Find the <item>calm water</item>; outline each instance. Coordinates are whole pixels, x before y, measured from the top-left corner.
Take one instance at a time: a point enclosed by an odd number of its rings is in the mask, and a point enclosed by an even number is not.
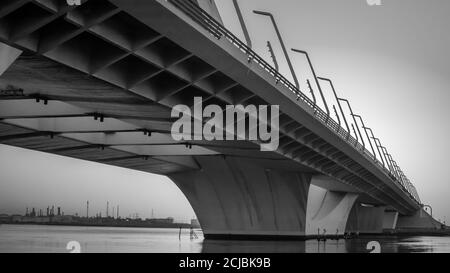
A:
[[[153,252],[174,253],[181,252],[185,253],[212,252],[246,252],[250,253],[255,252],[261,253],[268,252],[332,253],[367,252],[366,246],[369,241],[377,240],[381,245],[381,251],[390,253],[403,252],[441,252],[450,253],[450,237],[415,237],[403,238],[383,237],[333,241],[329,239],[326,243],[313,240],[302,242],[254,242],[232,241],[216,241],[204,240],[201,231],[197,231],[198,239],[190,239],[189,230],[184,230],[181,235],[181,240],[179,240],[179,230],[175,229],[112,228],[98,227],[75,227],[16,225],[0,225],[0,253],[9,252],[17,253],[26,252],[69,252],[66,248],[68,242],[76,240],[80,243],[82,252],[104,252],[108,253],[139,252],[149,253]]]

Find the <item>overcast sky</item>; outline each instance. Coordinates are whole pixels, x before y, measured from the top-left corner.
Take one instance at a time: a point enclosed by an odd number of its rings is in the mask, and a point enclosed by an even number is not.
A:
[[[265,45],[268,39],[273,45],[282,71],[288,78],[287,67],[269,19],[251,13],[253,9],[269,11],[274,14],[288,48],[295,47],[309,52],[319,76],[332,78],[340,96],[350,99],[354,111],[364,117],[367,126],[371,127],[416,187],[423,202],[432,205],[436,218],[450,220],[450,172],[448,155],[450,151],[449,135],[450,127],[450,78],[450,35],[448,31],[450,27],[450,0],[382,0],[382,6],[369,6],[365,0],[240,0],[241,7],[252,38],[255,50],[270,61]],[[113,205],[120,204],[123,217],[135,212],[149,218],[153,207],[156,216],[173,216],[180,220],[189,220],[194,214],[186,199],[172,182],[164,177],[10,147],[0,145],[0,213],[23,213],[26,206],[44,207],[53,204],[62,206],[66,213],[85,213],[85,200],[91,200],[91,211],[105,211],[107,199]],[[243,39],[231,0],[217,1],[226,26]],[[290,53],[303,89],[306,79],[309,75],[304,57]],[[332,103],[330,90],[324,86],[327,99]]]

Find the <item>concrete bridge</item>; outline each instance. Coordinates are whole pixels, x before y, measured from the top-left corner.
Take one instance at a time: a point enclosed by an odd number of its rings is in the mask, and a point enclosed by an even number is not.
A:
[[[373,134],[364,144],[362,135],[344,128],[331,116],[264,60],[222,26],[218,12],[213,2],[200,0],[201,9],[191,1],[169,0],[82,0],[80,6],[69,6],[65,0],[5,0],[0,2],[0,143],[167,176],[173,180],[187,197],[198,217],[207,238],[304,238],[319,234],[342,235],[346,232],[375,233],[398,228],[435,228],[440,224],[424,211],[416,189]],[[280,145],[275,152],[261,152],[257,141],[174,141],[170,134],[173,121],[170,109],[179,104],[193,106],[193,97],[203,97],[203,104],[232,105],[280,105]]]

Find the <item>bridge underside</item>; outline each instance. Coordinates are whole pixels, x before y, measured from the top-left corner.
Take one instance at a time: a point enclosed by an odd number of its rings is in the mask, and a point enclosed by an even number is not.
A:
[[[352,219],[354,204],[364,203],[378,206],[382,205],[406,215],[414,214],[420,207],[385,171],[313,116],[314,111],[287,88],[276,83],[268,72],[249,62],[247,56],[235,48],[225,39],[218,40],[178,11],[166,1],[134,1],[108,0],[85,1],[81,7],[69,7],[64,0],[20,0],[0,2],[0,99],[0,143],[152,173],[167,175],[172,178],[189,199],[197,214],[207,236],[248,235],[305,237],[325,228],[328,234],[343,234],[348,219]],[[280,146],[276,152],[261,152],[258,143],[246,141],[199,141],[177,142],[169,135],[173,120],[170,115],[173,106],[179,104],[193,106],[193,97],[203,96],[203,102],[220,105],[280,105]],[[329,191],[316,194],[318,202],[308,200],[311,183]]]

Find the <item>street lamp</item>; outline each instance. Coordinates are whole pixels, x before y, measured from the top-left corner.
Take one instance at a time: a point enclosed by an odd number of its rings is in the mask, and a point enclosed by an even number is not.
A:
[[[312,96],[313,101],[315,106],[317,105],[317,101],[315,96],[314,91],[311,85],[311,83],[309,79],[307,79],[307,84],[309,89]]]
[[[305,51],[292,48],[291,50],[294,52],[298,53],[303,54],[306,56],[308,63],[313,74],[314,79],[318,88],[326,110],[328,118],[330,117],[330,113],[329,108],[327,104],[326,100],[316,74],[315,70],[313,66],[310,58],[308,53]]]
[[[394,174],[398,180],[400,180],[400,176],[398,172],[398,169],[397,164],[391,155],[392,154],[388,154],[388,156],[390,160],[393,167]]]
[[[338,121],[339,126],[341,127],[342,126],[340,117],[339,116],[335,105],[333,105],[333,108]]]
[[[359,128],[358,124],[357,124],[355,116],[352,110],[352,108],[349,101],[347,99],[339,98],[338,99],[338,100],[346,102],[350,110],[351,115],[357,128],[359,135],[360,135],[363,147],[365,148],[365,143],[362,137],[362,135]],[[356,136],[356,133],[355,134]]]
[[[246,40],[247,46],[250,48],[252,48],[252,44],[251,39],[242,14],[241,10],[237,1],[238,0],[233,0],[233,2],[238,18],[242,29]]]
[[[407,180],[407,177],[406,176],[399,166],[398,167],[400,174],[400,175],[402,179],[402,184],[405,185]]]
[[[351,131],[347,121],[341,105],[339,100],[335,89],[332,81],[329,79],[321,77],[318,77],[319,80],[328,81],[332,89],[338,105],[343,118],[346,125],[347,131],[348,133],[347,140],[350,135],[350,133]]]
[[[370,140],[369,134],[368,133],[366,129],[366,127],[362,118],[360,115],[355,115],[353,116],[359,118],[362,124],[362,128],[363,128],[366,134],[367,140],[368,140],[373,153],[374,158],[375,158],[375,154],[376,154],[373,146]]]
[[[390,171],[390,167],[387,158],[386,160],[386,155],[385,155],[380,141],[379,138],[373,138],[375,143],[376,144],[378,149],[380,153],[381,158],[383,162],[383,165],[388,168],[389,168]],[[378,144],[377,142],[378,140]]]
[[[291,61],[289,57],[288,53],[282,38],[281,34],[277,25],[274,17],[271,13],[267,12],[260,11],[254,10],[253,12],[256,14],[269,17],[271,20],[276,32],[278,38],[289,67],[291,73],[296,86],[298,90],[300,90],[300,86]]]
[[[381,150],[382,149],[385,154],[386,159],[388,163],[388,164],[391,174],[395,176],[395,172],[392,161],[388,152],[386,148],[387,147],[381,146]],[[381,145],[381,143],[379,144]]]
[[[381,153],[379,147],[376,142],[376,138],[375,137],[372,129],[368,127],[364,127],[364,129],[367,131],[365,132],[370,131],[370,132],[372,136],[371,138],[374,142],[378,152],[378,156],[379,156],[384,167],[385,165],[385,164]]]
[[[352,128],[356,138],[356,141],[355,146],[358,144],[359,140],[359,138],[356,130],[355,129],[354,124],[351,124]]]
[[[404,175],[401,169],[397,163],[396,161],[393,161],[395,165],[397,171],[398,177],[399,175],[399,179],[403,185],[404,181]]]
[[[387,155],[387,150],[383,145],[382,147],[381,143],[379,139],[377,139],[379,143],[380,147],[383,152],[383,154],[385,158],[387,164],[390,172],[392,172],[392,167],[389,159]]]

